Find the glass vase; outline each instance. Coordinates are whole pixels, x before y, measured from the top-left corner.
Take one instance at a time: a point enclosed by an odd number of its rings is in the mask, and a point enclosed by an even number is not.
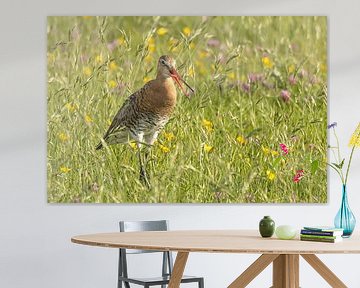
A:
[[[343,230],[343,237],[350,237],[353,232],[355,227],[356,221],[355,217],[350,208],[348,202],[347,192],[347,188],[346,185],[343,185],[342,190],[342,197],[341,206],[335,218],[334,223],[334,224],[336,228],[342,228]]]

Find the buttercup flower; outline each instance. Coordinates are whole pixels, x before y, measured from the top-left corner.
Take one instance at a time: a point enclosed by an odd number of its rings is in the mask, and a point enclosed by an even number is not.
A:
[[[93,120],[88,114],[84,116],[86,117],[84,118],[86,123],[88,123],[88,124],[93,122]]]
[[[264,56],[266,57],[262,57],[262,62],[264,66],[264,67],[268,68],[272,68],[273,66],[273,64],[271,60],[268,56]]]
[[[69,137],[66,133],[62,132],[58,134],[59,139],[63,142],[67,141],[69,138]]]
[[[214,127],[212,122],[208,120],[204,119],[203,118],[202,125],[207,131],[207,132],[211,132],[213,131],[213,127]]]
[[[241,135],[240,135],[238,136],[237,136],[236,140],[239,144],[243,145],[246,144],[247,141],[246,138]]]
[[[214,147],[209,145],[205,143],[203,147],[205,152],[209,153],[213,151]]]
[[[168,29],[164,27],[160,27],[162,28],[158,28],[157,33],[159,36],[162,36],[168,33]]]
[[[163,145],[159,144],[159,146],[160,150],[164,153],[166,153],[170,152],[170,149],[167,147]]]
[[[267,178],[271,181],[275,180],[276,176],[276,175],[273,171],[269,170],[266,171]]]
[[[184,35],[188,37],[191,33],[191,29],[190,28],[186,26],[186,28],[185,26],[182,30]]]
[[[63,173],[69,173],[67,172],[71,171],[71,169],[65,166],[61,166],[60,168],[60,172]]]

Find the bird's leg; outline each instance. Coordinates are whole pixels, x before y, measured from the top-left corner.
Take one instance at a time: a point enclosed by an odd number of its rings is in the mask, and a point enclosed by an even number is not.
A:
[[[149,188],[151,187],[147,174],[146,169],[146,162],[148,153],[146,150],[145,155],[145,161],[143,161],[142,157],[142,153],[140,144],[138,142],[137,146],[138,148],[138,152],[140,171],[140,175],[139,180]]]

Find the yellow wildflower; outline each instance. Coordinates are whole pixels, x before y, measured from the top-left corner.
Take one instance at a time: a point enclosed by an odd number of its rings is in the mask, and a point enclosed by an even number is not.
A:
[[[236,139],[237,142],[242,145],[246,144],[247,141],[246,138],[241,135],[239,135]]]
[[[117,82],[115,80],[111,80],[108,82],[108,86],[113,89],[113,88],[117,87]]]
[[[227,74],[228,79],[233,80],[237,77],[236,76],[234,72],[231,72]]]
[[[150,63],[154,62],[152,61],[154,60],[152,55],[150,54],[149,54],[144,58],[145,62]]]
[[[184,35],[188,37],[189,35],[190,37],[191,31],[190,27],[187,26],[183,28],[182,31]]]
[[[84,118],[86,123],[88,123],[88,124],[93,122],[93,120],[87,113],[87,116],[86,114]]]
[[[349,146],[353,147],[356,146],[354,147],[359,147],[360,149],[360,123],[359,123],[356,129],[352,135],[349,143]]]
[[[60,169],[61,172],[64,173],[69,173],[67,172],[71,171],[71,169],[65,166],[61,166]]]
[[[90,76],[92,74],[92,70],[89,66],[85,66],[83,69],[83,73],[87,76]]]
[[[125,40],[123,36],[120,37],[116,40],[118,45],[120,46],[124,44],[125,42]]]
[[[205,58],[209,56],[209,52],[205,50],[200,50],[199,53],[199,57],[202,58],[200,59]]]
[[[162,36],[168,33],[168,29],[164,27],[159,28],[157,30],[157,34],[160,36]]]
[[[175,135],[174,134],[170,132],[171,133],[164,132],[163,134],[165,139],[170,142],[171,141],[175,139]]]
[[[213,151],[214,147],[209,145],[205,143],[203,147],[205,152],[209,153]]]
[[[191,49],[194,49],[196,46],[194,42],[191,42],[189,45],[190,50]]]
[[[108,66],[109,66],[109,69],[113,71],[116,70],[118,66],[117,65],[115,61],[111,61]]]
[[[94,16],[82,16],[83,19],[89,19],[93,17]]]
[[[279,154],[279,152],[266,147],[262,146],[262,150],[265,155],[267,155],[278,156]]]
[[[159,144],[159,146],[160,150],[164,153],[166,153],[170,152],[170,148],[167,147],[163,145]]]
[[[76,110],[76,106],[70,103],[66,103],[68,104],[65,104],[65,107],[69,110],[67,111],[74,112]]]
[[[189,75],[187,76],[193,77],[195,73],[194,68],[193,67],[189,67],[188,70],[187,74]]]
[[[54,53],[48,53],[47,56],[48,63],[54,63],[56,59],[56,57]]]
[[[178,39],[171,37],[173,38],[170,38],[168,42],[169,50],[174,52],[175,51],[179,50],[178,49],[178,45],[179,47],[180,41]]]
[[[266,56],[264,57],[262,57],[262,62],[264,66],[264,67],[268,68],[272,68],[273,66],[273,64],[270,58]]]
[[[107,119],[107,121],[106,121],[108,125],[111,125],[112,123],[111,119]]]
[[[296,68],[295,69],[295,65],[294,64],[290,64],[292,65],[289,65],[288,70],[289,73],[294,73]]]
[[[143,78],[143,82],[146,83],[150,81],[152,79],[150,77],[146,76]]]
[[[66,133],[62,132],[58,134],[59,139],[64,142],[68,140],[69,138],[69,137]]]
[[[98,63],[102,63],[103,61],[103,56],[100,54],[95,57],[95,62]]]
[[[129,142],[130,147],[134,150],[137,150],[137,143],[134,141],[130,141],[132,142]]]
[[[271,181],[275,180],[276,176],[276,175],[273,171],[269,170],[266,171],[267,178]]]
[[[207,131],[208,132],[212,132],[214,130],[214,126],[212,122],[206,119],[203,119],[202,121],[202,125]]]

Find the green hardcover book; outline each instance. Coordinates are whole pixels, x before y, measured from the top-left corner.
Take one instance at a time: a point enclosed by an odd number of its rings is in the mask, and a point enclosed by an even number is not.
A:
[[[332,239],[343,238],[340,236],[332,236],[316,235],[300,234],[301,237],[306,238],[322,239]]]
[[[300,240],[303,241],[308,241],[319,242],[330,243],[334,243],[341,242],[342,241],[342,237],[338,237],[334,239],[321,238],[305,237],[300,236]]]

